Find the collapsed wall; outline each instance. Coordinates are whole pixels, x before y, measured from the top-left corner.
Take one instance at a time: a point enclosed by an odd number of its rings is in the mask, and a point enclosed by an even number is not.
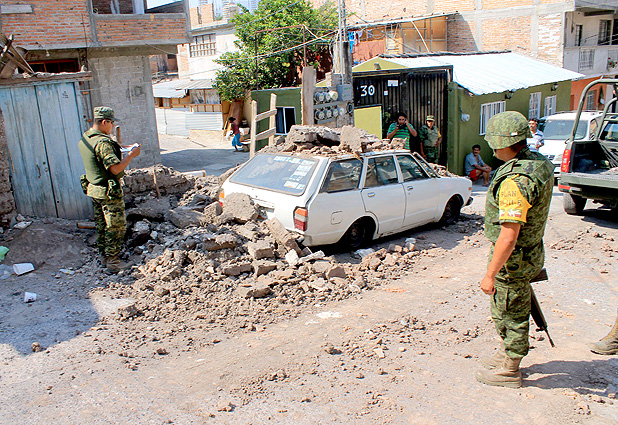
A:
[[[10,168],[9,155],[6,135],[5,132],[5,124],[4,117],[0,110],[0,226],[4,228],[8,227],[13,219],[17,214],[15,202],[12,187],[10,180]]]

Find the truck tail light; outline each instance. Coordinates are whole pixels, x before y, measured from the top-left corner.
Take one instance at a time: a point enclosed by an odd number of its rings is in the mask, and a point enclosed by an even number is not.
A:
[[[563,153],[561,164],[561,172],[569,173],[567,172],[569,172],[571,157],[571,149],[565,149]]]
[[[571,190],[571,186],[566,185],[562,184],[560,184],[559,182],[558,187],[561,191],[569,191]]]
[[[225,197],[224,191],[222,189],[219,193],[219,203],[222,207],[223,205],[223,200]]]
[[[295,228],[304,231],[307,229],[308,213],[307,209],[302,207],[297,207],[294,211],[294,224]]]

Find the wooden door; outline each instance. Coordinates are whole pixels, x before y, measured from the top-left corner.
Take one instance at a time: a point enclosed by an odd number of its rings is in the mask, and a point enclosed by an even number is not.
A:
[[[84,218],[92,215],[90,200],[82,192],[79,179],[84,170],[77,144],[83,129],[75,83],[69,82],[61,82],[27,86],[20,86],[0,89],[0,108],[3,112],[11,167],[11,180],[18,212],[25,215],[44,217],[57,217],[73,219]]]

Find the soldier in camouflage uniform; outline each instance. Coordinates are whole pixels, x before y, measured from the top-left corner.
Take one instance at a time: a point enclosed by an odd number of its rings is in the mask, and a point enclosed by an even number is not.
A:
[[[491,296],[491,313],[497,332],[504,342],[493,356],[481,358],[481,363],[486,369],[475,372],[476,379],[484,384],[517,388],[521,386],[522,380],[519,366],[522,358],[527,355],[529,347],[529,319],[531,307],[530,280],[541,271],[544,261],[543,236],[548,216],[554,181],[552,163],[539,153],[530,151],[527,146],[526,138],[531,136],[527,120],[520,112],[508,111],[496,115],[490,119],[487,125],[485,138],[494,151],[495,157],[506,162],[497,170],[487,194],[485,224],[485,233],[492,243],[486,275],[480,283],[481,290]]]
[[[419,131],[419,135],[426,158],[429,162],[438,163],[439,157],[440,146],[442,139],[442,137],[439,131],[435,126],[435,119],[433,115],[427,115],[426,124],[422,126]]]
[[[92,199],[97,236],[97,243],[99,251],[105,258],[105,264],[108,269],[115,272],[130,267],[118,258],[126,229],[125,208],[121,183],[125,168],[129,165],[132,159],[140,155],[140,147],[133,148],[123,159],[120,149],[120,145],[110,137],[115,121],[113,109],[106,107],[96,107],[94,111],[94,123],[91,129],[85,132],[79,142],[79,149],[85,166],[86,174],[81,177],[83,192]]]

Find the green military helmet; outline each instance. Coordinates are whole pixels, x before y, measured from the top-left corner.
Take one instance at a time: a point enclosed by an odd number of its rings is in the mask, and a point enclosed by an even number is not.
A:
[[[492,149],[497,149],[506,148],[515,144],[532,136],[529,127],[528,121],[520,112],[514,111],[507,111],[495,115],[491,117],[486,126],[485,139]]]

